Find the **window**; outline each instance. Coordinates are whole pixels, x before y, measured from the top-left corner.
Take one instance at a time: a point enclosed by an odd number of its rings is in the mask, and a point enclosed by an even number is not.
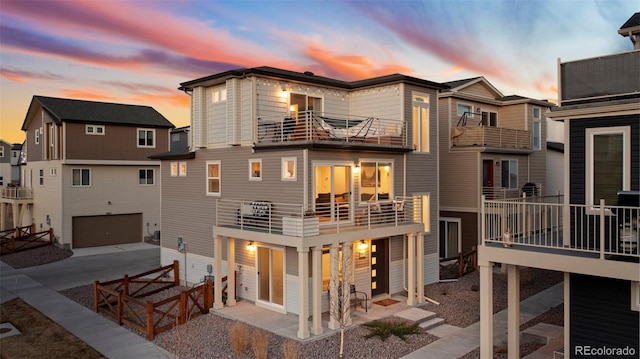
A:
[[[221,161],[207,161],[207,195],[211,195],[218,196],[221,194]]]
[[[439,254],[440,258],[449,258],[458,255],[461,251],[461,231],[460,233],[461,222],[461,218],[441,218],[439,222]]]
[[[171,162],[170,165],[170,175],[174,177],[177,176],[178,176],[178,163],[176,162]]]
[[[512,189],[514,188],[518,188],[518,160],[501,160],[501,182],[503,188],[508,188]]]
[[[421,219],[424,226],[424,232],[429,234],[430,230],[430,195],[428,194],[422,194],[420,197],[421,207],[420,205],[421,211]]]
[[[541,148],[541,123],[539,119],[534,119],[533,124],[533,149],[536,150],[540,150]]]
[[[386,201],[393,198],[392,188],[393,172],[393,162],[361,162],[360,179],[360,201],[365,202],[370,200],[375,201],[377,200]]]
[[[630,126],[595,128],[586,130],[586,203],[592,205],[599,205],[600,199],[604,199],[606,203],[613,204],[617,203],[617,190],[630,190],[630,142]]]
[[[138,147],[146,147],[153,148],[155,147],[154,140],[155,134],[155,130],[151,129],[138,129]]]
[[[533,118],[539,120],[541,119],[541,113],[540,108],[536,107],[533,107]]]
[[[172,135],[171,133],[171,138],[172,142],[176,142],[180,141],[180,134],[178,133],[173,133]]]
[[[261,181],[262,179],[262,170],[261,172],[262,163],[261,159],[250,159],[249,162],[249,180],[252,181]]]
[[[72,186],[75,187],[90,186],[90,169],[72,169]]]
[[[180,162],[179,165],[179,176],[184,177],[187,175],[187,163],[185,162]]]
[[[183,177],[187,175],[187,163],[185,162],[171,162],[170,165],[170,174],[172,177],[179,176]]]
[[[0,157],[4,157],[4,146],[1,146],[0,144]]]
[[[296,171],[297,163],[297,159],[294,157],[287,157],[282,159],[282,174],[281,179],[287,181],[297,181],[297,169]]]
[[[105,127],[104,126],[92,125],[86,125],[85,132],[88,135],[104,135],[105,129]]]
[[[35,144],[40,144],[40,129],[36,129],[35,132]]]
[[[461,117],[464,115],[465,115],[468,117],[472,117],[473,115],[473,107],[470,105],[462,104],[458,103],[457,106],[457,115]]]
[[[39,185],[42,186],[44,185],[44,171],[43,169],[39,169]]]
[[[139,185],[153,185],[154,183],[154,169],[139,169]]]
[[[415,150],[419,152],[429,152],[429,95],[414,95],[413,98],[413,145]]]
[[[50,176],[56,176],[57,174],[57,168],[50,168]]]
[[[483,111],[482,114],[482,118],[481,122],[482,126],[489,127],[497,127],[497,112]]]
[[[0,186],[3,186],[4,184],[3,180],[3,176],[0,176]]]
[[[212,101],[213,103],[222,102],[227,100],[227,90],[225,89],[219,89],[221,90],[216,90],[212,92]]]

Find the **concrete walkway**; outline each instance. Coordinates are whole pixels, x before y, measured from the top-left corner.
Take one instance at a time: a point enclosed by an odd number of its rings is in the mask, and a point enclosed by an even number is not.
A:
[[[159,267],[159,248],[155,246],[121,246],[110,249],[101,248],[102,254],[85,251],[84,255],[76,255],[58,262],[40,266],[22,269],[14,269],[0,261],[0,304],[18,297],[54,321],[108,358],[174,358],[172,354],[130,331],[58,293],[59,290],[91,283],[96,279],[113,279],[119,277],[121,273],[135,273]]]
[[[480,344],[480,322],[461,329],[443,337],[438,340],[403,357],[403,359],[448,359],[460,357],[478,348]],[[564,289],[564,283],[559,283],[522,301],[520,305],[520,320],[522,324],[532,319],[554,307],[563,303]],[[494,343],[506,342],[507,324],[507,308],[494,315]]]

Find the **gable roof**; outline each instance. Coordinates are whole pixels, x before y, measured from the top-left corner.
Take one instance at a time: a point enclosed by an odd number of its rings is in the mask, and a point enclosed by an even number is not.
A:
[[[473,85],[477,83],[481,83],[485,86],[492,92],[495,94],[495,98],[499,98],[503,97],[503,94],[487,80],[482,76],[466,79],[453,81],[444,83],[450,87],[449,91],[454,92],[458,92],[463,89]]]
[[[640,26],[640,12],[636,12],[621,26],[619,30],[621,30]]]
[[[173,124],[153,108],[147,106],[111,103],[59,98],[40,96],[33,96],[29,109],[22,126],[22,130],[26,130],[30,113],[35,110],[35,106],[39,106],[45,111],[57,122],[66,122],[100,124],[105,124],[127,126],[139,126],[161,128],[174,128]]]
[[[184,91],[200,86],[210,86],[216,84],[222,83],[230,78],[243,78],[249,75],[259,75],[302,82],[351,90],[388,83],[402,82],[439,89],[447,88],[447,85],[397,73],[388,75],[350,82],[316,75],[314,73],[307,71],[303,73],[265,66],[260,67],[235,69],[205,77],[181,83],[178,89]]]

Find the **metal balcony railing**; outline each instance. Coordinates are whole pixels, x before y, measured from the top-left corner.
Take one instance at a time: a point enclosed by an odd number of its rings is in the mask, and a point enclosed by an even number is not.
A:
[[[483,197],[482,210],[482,221],[483,245],[497,243],[508,246],[548,248],[595,254],[603,259],[618,259],[628,257],[639,257],[638,246],[638,234],[640,230],[640,207],[619,206],[605,205],[604,200],[597,206],[576,204],[564,205],[562,196],[549,196],[547,197],[529,197],[516,199],[488,200]]]
[[[530,136],[530,131],[496,127],[472,126],[455,126],[451,131],[452,146],[457,147],[469,147],[473,146],[480,147],[490,147],[531,150],[532,148]]]
[[[258,118],[257,139],[256,143],[263,145],[308,142],[343,143],[407,147],[407,132],[406,125],[403,121],[369,117],[322,113],[310,111],[298,112],[297,117],[281,115],[267,117],[263,116]]]

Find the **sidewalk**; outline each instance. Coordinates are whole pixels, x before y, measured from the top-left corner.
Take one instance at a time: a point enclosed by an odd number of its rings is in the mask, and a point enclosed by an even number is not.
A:
[[[108,358],[167,358],[175,358],[172,354],[134,333],[99,315],[28,276],[0,261],[0,303],[19,297],[25,302],[36,309]]]
[[[460,357],[476,349],[480,344],[480,322],[461,329],[441,338],[438,340],[403,357],[403,359],[421,359],[425,358],[434,359],[448,359]],[[551,308],[563,303],[564,289],[564,284],[559,283],[520,302],[520,322],[522,324],[549,310]],[[494,315],[494,343],[506,342],[507,324],[507,308]]]

